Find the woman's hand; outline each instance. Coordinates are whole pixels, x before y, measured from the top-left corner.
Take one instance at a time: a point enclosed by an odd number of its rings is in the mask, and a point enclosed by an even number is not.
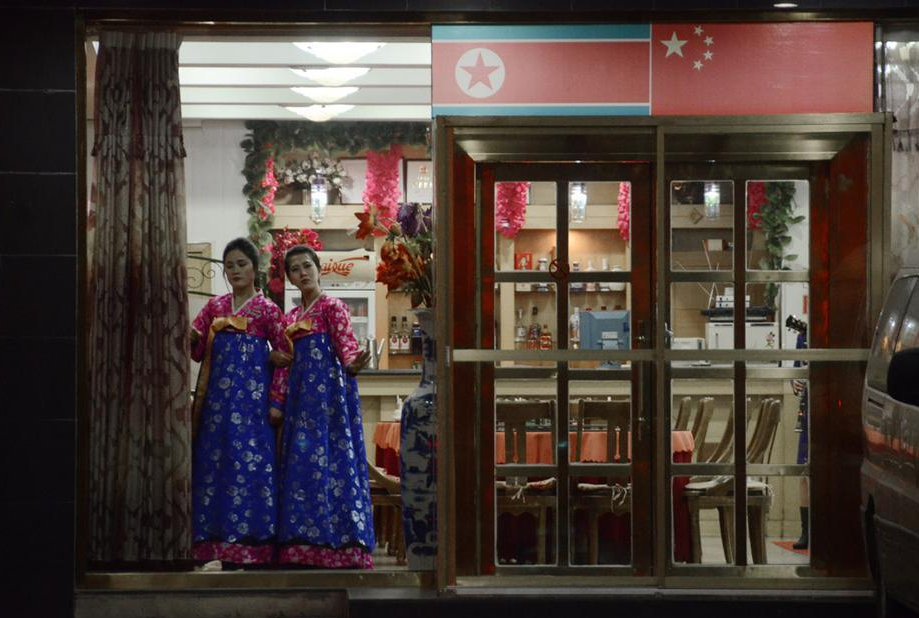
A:
[[[189,340],[192,347],[196,346],[200,340],[201,334],[196,330],[192,328],[189,335]]]
[[[362,350],[346,368],[350,375],[355,376],[366,366],[370,358],[370,353],[366,350]]]
[[[292,355],[280,350],[271,350],[269,354],[269,359],[271,363],[277,367],[286,367],[290,365],[292,361]]]
[[[284,416],[282,411],[275,407],[269,407],[269,424],[273,427],[277,427],[281,425],[283,421]]]

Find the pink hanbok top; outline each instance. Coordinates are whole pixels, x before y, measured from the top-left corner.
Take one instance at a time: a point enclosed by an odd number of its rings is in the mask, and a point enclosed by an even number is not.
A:
[[[284,331],[284,317],[279,307],[260,292],[258,292],[234,312],[232,293],[210,298],[192,323],[192,328],[200,334],[196,345],[192,346],[191,355],[195,361],[202,361],[205,354],[209,330],[213,321],[218,318],[231,316],[247,318],[246,334],[266,339],[270,344],[271,348],[283,350],[287,347]],[[275,369],[269,396],[272,405],[283,403],[286,392],[286,376],[279,376],[279,371]]]
[[[310,307],[305,308],[301,305],[294,307],[283,316],[283,328],[304,320],[310,320],[312,325],[309,334],[327,333],[334,352],[344,367],[348,367],[361,352],[360,346],[353,332],[350,313],[346,304],[338,298],[321,294]],[[273,393],[275,385],[283,386],[280,402],[284,402],[287,391],[287,384],[289,373],[289,367],[275,370],[275,379],[273,383]],[[285,343],[285,350],[294,353]]]

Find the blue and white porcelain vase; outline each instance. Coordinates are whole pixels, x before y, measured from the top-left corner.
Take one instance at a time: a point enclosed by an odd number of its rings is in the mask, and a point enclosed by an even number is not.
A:
[[[409,570],[433,570],[437,548],[435,440],[436,424],[434,377],[435,367],[434,343],[431,337],[433,330],[433,309],[417,309],[415,313],[422,331],[423,353],[422,377],[419,385],[403,403],[401,418],[401,450],[400,454],[402,509],[407,562]]]

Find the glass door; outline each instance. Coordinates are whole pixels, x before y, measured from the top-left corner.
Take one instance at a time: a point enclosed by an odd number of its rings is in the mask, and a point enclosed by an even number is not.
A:
[[[500,354],[483,372],[483,382],[494,386],[481,396],[482,443],[494,444],[493,454],[483,457],[483,490],[493,501],[491,512],[483,512],[483,530],[493,550],[483,556],[484,568],[505,570],[592,567],[617,568],[629,573],[646,571],[650,564],[650,532],[644,524],[650,517],[649,469],[650,437],[645,410],[651,392],[642,388],[647,359],[638,352],[647,346],[650,303],[650,166],[646,164],[480,164],[483,243],[481,270],[481,323],[495,327],[483,329],[483,346]]]

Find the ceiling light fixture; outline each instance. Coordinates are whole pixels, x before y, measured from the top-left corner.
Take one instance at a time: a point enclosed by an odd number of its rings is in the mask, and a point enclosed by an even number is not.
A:
[[[353,109],[354,105],[313,105],[311,106],[285,106],[286,109],[303,117],[315,122],[325,122],[341,114]]]
[[[309,43],[293,43],[296,47],[330,63],[337,64],[349,64],[383,47],[386,43],[378,42],[311,42]]]
[[[777,3],[774,3],[773,7],[778,8],[797,8],[798,4],[797,3],[787,2],[781,2]]]
[[[305,69],[291,68],[291,71],[300,76],[327,87],[335,87],[340,86],[366,74],[371,70],[367,67],[334,67],[325,69]]]
[[[296,93],[312,100],[318,103],[332,103],[357,92],[360,89],[356,87],[292,87],[291,90]]]

